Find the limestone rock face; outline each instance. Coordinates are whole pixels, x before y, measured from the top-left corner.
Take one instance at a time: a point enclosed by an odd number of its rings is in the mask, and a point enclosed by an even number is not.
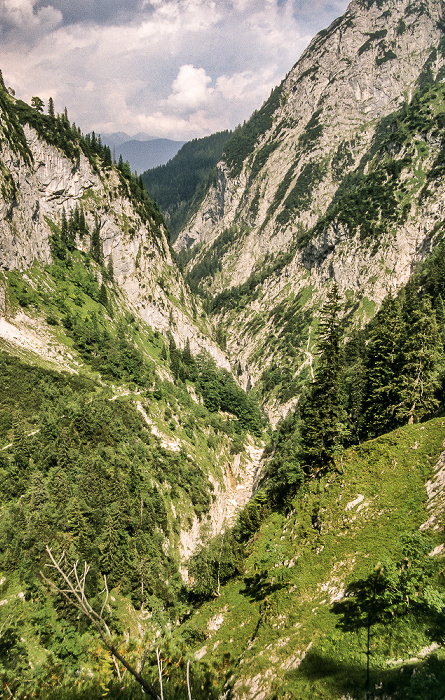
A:
[[[316,36],[279,88],[279,103],[273,113],[270,128],[258,136],[251,153],[243,160],[240,172],[235,174],[226,160],[219,163],[217,182],[209,190],[199,210],[178,237],[175,246],[178,250],[199,243],[206,244],[198,259],[224,229],[241,222],[251,229],[236,260],[226,267],[221,276],[212,281],[211,290],[218,292],[228,285],[238,285],[246,280],[264,255],[281,251],[290,244],[301,227],[310,228],[327,208],[337,190],[338,182],[331,168],[326,165],[341,144],[350,144],[349,171],[355,167],[371,142],[377,120],[393,112],[412,96],[422,74],[429,70],[434,78],[444,66],[444,56],[437,50],[443,37],[442,22],[443,5],[440,0],[433,0],[427,4],[402,0],[374,3],[363,0],[353,0],[342,17]],[[301,191],[300,202],[287,222],[282,214],[287,197],[299,181]],[[258,158],[265,164],[258,169]]]
[[[240,375],[245,385],[255,383],[272,360],[285,361],[273,347],[282,326],[273,317],[277,308],[283,308],[304,291],[311,297],[301,308],[317,308],[325,297],[327,288],[335,280],[345,298],[361,301],[365,296],[369,307],[377,308],[386,293],[406,283],[416,262],[423,259],[434,245],[434,233],[443,217],[443,182],[435,182],[427,202],[419,196],[423,177],[439,152],[424,134],[417,137],[425,142],[425,163],[414,165],[405,183],[412,199],[408,214],[371,239],[332,219],[320,224],[340,196],[349,178],[365,173],[385,133],[387,119],[404,105],[410,105],[417,91],[445,78],[444,6],[440,0],[424,3],[417,0],[352,0],[345,14],[316,36],[286,78],[250,122],[237,144],[230,141],[218,169],[216,184],[209,189],[199,210],[193,215],[174,245],[178,249],[201,244],[188,264],[190,271],[201,262],[219,258],[218,272],[200,281],[202,288],[215,295],[248,282],[257,293],[234,312],[220,306],[220,318],[227,328],[229,350],[241,367],[250,367]],[[304,367],[312,343],[296,334],[295,341]],[[285,400],[268,412],[278,418]],[[274,273],[264,277],[264,268],[278,263]],[[227,245],[227,231],[238,232]]]
[[[0,268],[5,271],[15,269],[28,269],[36,259],[45,263],[51,262],[50,237],[61,224],[63,209],[68,217],[77,205],[82,206],[90,232],[98,222],[105,261],[112,259],[115,279],[138,314],[154,328],[164,333],[170,330],[179,346],[184,347],[188,337],[192,352],[197,353],[202,349],[207,350],[221,367],[230,368],[225,355],[210,338],[210,327],[204,319],[198,324],[193,320],[201,309],[197,309],[172,257],[165,229],[145,223],[137,212],[115,169],[94,170],[83,152],[73,161],[56,147],[42,140],[33,128],[25,124],[23,131],[27,152],[19,152],[11,146],[10,138],[0,139]],[[75,242],[80,249],[88,250],[90,245],[89,235]],[[5,124],[0,121],[0,129],[5,137]]]

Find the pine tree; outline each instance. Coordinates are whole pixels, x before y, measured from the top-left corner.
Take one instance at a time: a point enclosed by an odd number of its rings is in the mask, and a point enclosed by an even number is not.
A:
[[[70,454],[71,444],[71,439],[70,434],[67,428],[63,428],[61,432],[58,440],[57,451],[57,463],[60,468],[64,471],[68,473],[71,467],[72,459]]]
[[[354,443],[358,443],[360,439],[363,417],[363,412],[366,388],[366,349],[363,331],[355,329],[352,333],[346,349],[345,366],[345,386],[347,397],[347,404],[346,408],[348,416],[348,423],[351,433],[351,438]]]
[[[78,211],[78,207],[76,206],[75,210],[71,213],[68,221],[67,244],[68,249],[72,252],[75,248],[76,240],[76,232],[78,229],[78,219],[79,215]]]
[[[112,162],[111,151],[109,146],[104,146],[103,149],[102,153],[103,157],[103,165],[106,167],[110,167],[112,166]]]
[[[49,98],[48,107],[48,113],[50,117],[55,118],[55,112],[53,98],[51,97]]]
[[[123,559],[119,541],[119,537],[114,520],[110,515],[108,515],[105,528],[102,534],[101,541],[99,547],[101,551],[100,560],[101,572],[107,575],[110,579],[112,584],[119,581],[123,567]]]
[[[338,288],[335,283],[322,310],[320,323],[318,351],[319,359],[310,393],[302,409],[302,451],[304,460],[311,473],[331,462],[335,454],[342,447],[345,418],[342,384],[343,374],[343,354],[340,316],[341,306]]]
[[[60,467],[56,467],[50,478],[50,485],[51,499],[55,505],[59,514],[63,512],[71,496],[71,491],[69,481],[65,470]]]
[[[68,246],[68,224],[65,209],[62,210],[61,231],[61,240],[64,246]]]
[[[384,300],[371,328],[368,347],[366,366],[367,383],[366,388],[365,413],[363,424],[364,434],[368,437],[374,437],[389,431],[397,426],[397,421],[395,413],[396,406],[399,401],[397,384],[400,370],[399,363],[400,359],[399,355],[402,327],[402,321],[400,304],[390,293]]]
[[[88,227],[86,223],[84,211],[82,206],[80,207],[79,216],[79,235],[82,240],[84,236],[84,235],[88,233]]]
[[[112,254],[110,253],[108,261],[107,269],[107,273],[109,281],[112,283],[114,282],[114,270]]]
[[[102,282],[100,287],[98,299],[99,303],[103,305],[106,308],[108,308],[108,298],[106,288],[104,282]]]
[[[102,244],[100,238],[100,223],[97,217],[95,221],[95,225],[91,239],[91,255],[94,261],[99,264],[103,264],[103,257]]]
[[[28,466],[29,458],[29,450],[26,436],[21,417],[18,413],[15,413],[13,417],[13,433],[12,448],[15,462],[19,470],[24,469]]]
[[[409,317],[409,322],[405,323],[401,350],[400,373],[398,384],[398,390],[400,401],[396,407],[396,415],[401,421],[410,423],[417,422],[435,410],[439,403],[435,395],[440,386],[437,368],[442,349],[442,345],[430,299],[424,296],[420,302],[416,304]]]
[[[37,111],[41,113],[43,112],[44,108],[44,102],[40,97],[36,96],[35,96],[31,98],[31,106]]]

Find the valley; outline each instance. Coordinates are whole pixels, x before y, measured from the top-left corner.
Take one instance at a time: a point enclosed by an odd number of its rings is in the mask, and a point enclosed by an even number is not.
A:
[[[440,700],[445,682],[444,492],[445,398],[445,47],[443,7],[439,0],[352,0],[345,14],[317,35],[268,100],[240,127],[186,143],[169,163],[138,176],[93,133],[85,135],[67,117],[25,104],[0,84],[0,690],[1,698],[56,700],[163,698],[170,700],[362,700]]]

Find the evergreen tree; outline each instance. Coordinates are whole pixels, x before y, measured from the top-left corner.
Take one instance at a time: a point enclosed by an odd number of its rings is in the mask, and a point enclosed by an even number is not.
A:
[[[111,515],[108,515],[105,528],[102,534],[99,546],[101,552],[100,559],[101,572],[105,574],[111,579],[111,583],[118,582],[123,570],[123,561],[122,552],[119,543],[119,537],[115,522]]]
[[[71,490],[67,474],[64,469],[60,467],[56,467],[54,471],[51,475],[49,484],[52,502],[56,505],[57,512],[62,514],[71,496]]]
[[[31,98],[31,106],[37,111],[42,113],[44,108],[44,104],[43,100],[39,97],[35,96]]]
[[[57,449],[57,463],[60,468],[67,473],[68,473],[71,467],[72,460],[70,453],[71,443],[71,439],[70,434],[67,428],[63,428],[61,432],[58,440]]]
[[[103,256],[102,245],[100,238],[100,223],[97,217],[95,221],[95,225],[91,239],[91,255],[94,261],[99,264],[102,264],[103,260]]]
[[[319,359],[310,393],[302,409],[302,455],[307,467],[313,471],[329,463],[342,445],[343,440],[345,415],[343,407],[343,392],[342,388],[343,372],[343,360],[342,337],[340,318],[341,305],[337,286],[335,283],[322,309],[320,322],[318,351]]]
[[[67,247],[68,243],[68,224],[65,209],[62,210],[61,231],[61,240],[63,244],[63,245]]]
[[[440,334],[442,345],[445,346],[445,306],[442,295],[440,293],[434,300],[434,309],[436,316],[436,321],[439,334]]]
[[[111,151],[109,146],[104,146],[102,151],[103,161],[103,165],[106,167],[110,167],[112,166],[112,162]]]
[[[21,417],[19,414],[15,413],[13,419],[13,434],[12,449],[14,457],[14,461],[19,471],[26,469],[29,461],[29,450],[26,436]]]
[[[79,215],[78,208],[76,205],[75,211],[71,213],[68,221],[67,240],[67,246],[70,251],[72,251],[75,249],[76,239],[76,232],[78,229],[78,219]]]
[[[100,287],[98,299],[99,303],[100,303],[106,308],[108,308],[108,298],[105,284],[102,282]]]
[[[360,440],[363,417],[363,410],[366,391],[366,366],[365,362],[366,354],[366,349],[363,331],[355,329],[352,333],[346,349],[345,364],[345,386],[347,397],[347,404],[346,408],[348,417],[348,423],[351,434],[352,441],[357,444]]]
[[[48,113],[50,117],[55,118],[55,112],[53,98],[51,97],[49,98],[48,107]]]
[[[418,421],[434,411],[439,403],[435,395],[439,387],[439,381],[437,368],[442,349],[442,345],[437,327],[435,315],[429,297],[423,297],[420,302],[415,304],[409,317],[409,323],[405,322],[401,350],[400,373],[398,381],[398,392],[400,400],[396,407],[396,414],[399,419],[410,424]]]
[[[395,412],[398,401],[398,390],[397,386],[400,368],[399,363],[399,352],[402,328],[402,322],[400,304],[390,293],[384,300],[370,331],[366,365],[367,382],[363,430],[366,437],[374,437],[389,431],[396,427],[397,423]]]
[[[114,282],[114,273],[113,258],[111,253],[110,253],[108,261],[107,269],[107,273],[109,281],[112,283]]]
[[[49,500],[49,496],[44,477],[40,471],[37,470],[32,473],[30,488],[30,507],[31,513],[35,514],[37,511],[41,511],[45,506]]]
[[[88,233],[88,227],[85,218],[83,207],[81,205],[79,212],[79,235],[82,240],[84,236],[84,235]]]

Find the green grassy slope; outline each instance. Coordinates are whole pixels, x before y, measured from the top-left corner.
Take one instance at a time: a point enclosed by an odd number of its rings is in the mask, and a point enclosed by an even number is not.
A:
[[[320,480],[310,482],[294,499],[289,512],[275,512],[269,516],[247,546],[244,576],[223,586],[218,598],[202,606],[187,625],[201,632],[196,646],[203,663],[209,662],[222,669],[230,656],[231,672],[231,698],[256,697],[255,688],[261,698],[319,698],[337,700],[343,697],[363,698],[366,675],[366,629],[362,627],[350,632],[338,628],[341,615],[334,614],[334,600],[341,600],[346,586],[372,574],[376,565],[389,557],[397,561],[402,557],[401,536],[416,532],[429,518],[425,485],[441,452],[445,435],[445,420],[439,418],[422,425],[406,427],[346,451],[336,470]],[[434,656],[410,662],[423,648],[442,643],[443,620],[434,619],[412,602],[410,612],[394,616],[393,623],[377,624],[371,629],[371,688],[380,688],[373,697],[430,698],[442,697],[440,689],[445,673],[445,652],[440,646]],[[424,534],[428,552],[444,541],[443,524],[439,518],[440,529]],[[416,695],[420,677],[424,679],[425,694]]]

